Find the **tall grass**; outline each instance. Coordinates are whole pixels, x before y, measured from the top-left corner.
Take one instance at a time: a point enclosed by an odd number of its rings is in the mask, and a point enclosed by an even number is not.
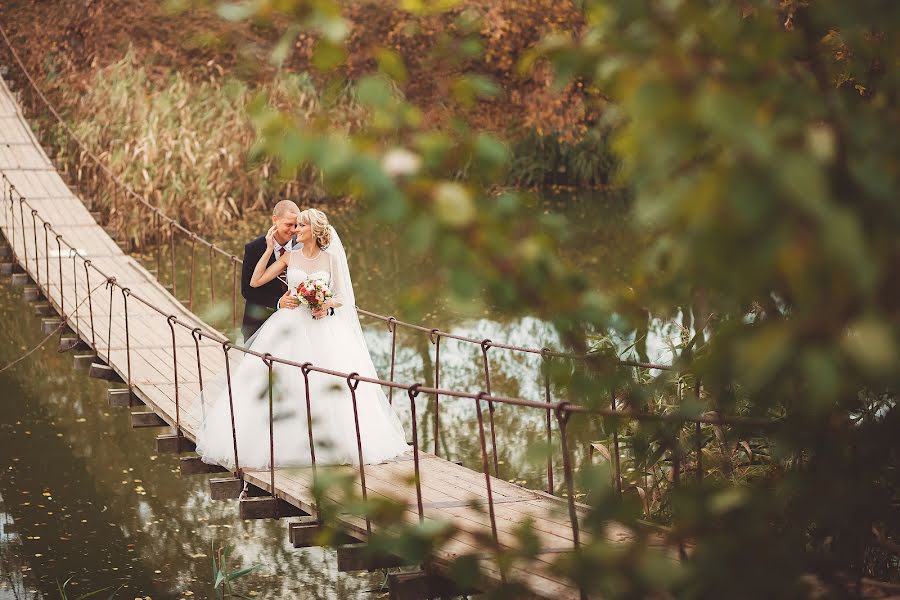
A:
[[[152,77],[145,67],[136,63],[131,51],[123,59],[98,71],[83,91],[70,86],[60,92],[65,119],[85,146],[136,192],[143,195],[164,212],[190,225],[228,224],[253,210],[268,208],[276,197],[289,197],[302,200],[322,194],[316,174],[304,171],[298,178],[282,179],[270,161],[252,161],[247,153],[254,141],[254,131],[246,110],[259,92],[238,79],[227,77],[206,81],[193,81],[176,72]],[[92,162],[70,143],[59,126],[54,135],[57,156],[93,203],[93,209],[106,213],[111,221],[137,240],[148,226],[148,213],[124,205],[107,178],[98,174]],[[284,73],[268,84],[265,91],[271,104],[290,107],[295,114],[310,117],[320,104],[319,97],[307,75]]]
[[[255,136],[248,109],[260,93],[275,107],[288,110],[298,120],[327,119],[335,130],[352,130],[360,126],[364,111],[355,102],[352,84],[330,94],[320,94],[307,74],[280,72],[260,90],[230,75],[207,80],[192,79],[175,70],[159,73],[139,63],[131,50],[120,60],[98,70],[85,86],[59,86],[55,99],[65,119],[85,146],[120,179],[164,212],[203,232],[243,221],[248,213],[267,210],[277,198],[288,197],[302,203],[324,196],[319,174],[310,168],[284,179],[272,161],[251,159]],[[586,188],[608,185],[618,165],[608,144],[609,131],[594,128],[580,141],[572,145],[527,129],[510,136],[513,149],[509,175],[510,184],[529,187],[566,186]],[[62,127],[49,127],[58,161],[85,197],[123,237],[139,244],[155,234],[150,212],[136,209],[67,137]]]
[[[573,144],[561,141],[554,135],[541,135],[532,129],[518,137],[513,145],[509,176],[511,184],[532,187],[567,186],[578,188],[588,188],[603,187],[613,183],[619,163],[611,148],[610,139],[610,130],[606,128],[593,128],[579,141]]]

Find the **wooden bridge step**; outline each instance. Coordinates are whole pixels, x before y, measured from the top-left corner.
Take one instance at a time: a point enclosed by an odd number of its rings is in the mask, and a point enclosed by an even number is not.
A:
[[[131,390],[127,389],[108,389],[108,403],[111,408],[144,406],[145,405]]]
[[[25,285],[23,288],[23,299],[27,302],[36,302],[44,298],[43,293],[40,288],[36,285]]]
[[[64,324],[63,320],[59,318],[43,318],[42,321],[41,330],[43,335],[49,335],[54,332],[59,330]]]
[[[89,374],[90,377],[103,380],[124,383],[124,382],[115,370],[108,365],[95,361],[90,365]]]
[[[254,497],[244,498],[239,501],[239,513],[241,518],[246,520],[253,519],[282,518],[285,517],[310,516],[306,512],[295,506],[281,499],[270,496],[264,497]]]
[[[37,302],[34,306],[34,311],[36,316],[51,316],[57,314],[55,310],[49,302]]]
[[[180,452],[191,452],[195,450],[196,446],[191,440],[173,433],[173,434],[158,435],[156,438],[156,451],[159,453],[179,453],[179,436],[180,438]]]
[[[289,523],[289,540],[294,548],[301,548],[330,545],[343,545],[359,543],[358,539],[338,530],[320,523],[315,516],[301,517],[299,521]]]
[[[81,371],[89,371],[96,360],[96,354],[92,353],[88,353],[86,354],[76,354],[74,357],[74,369]]]
[[[144,412],[135,412],[131,413],[132,428],[163,427],[168,427],[169,425],[165,420],[154,412],[150,411]]]
[[[91,350],[91,346],[76,336],[64,335],[66,336],[61,336],[57,352],[62,353],[74,351],[84,351]]]
[[[21,287],[26,285],[31,280],[29,274],[22,272],[16,272],[14,267],[11,276],[11,282],[13,286]]]
[[[239,498],[244,484],[243,480],[233,477],[226,477],[222,478],[209,478],[210,494],[211,500],[229,500]]]

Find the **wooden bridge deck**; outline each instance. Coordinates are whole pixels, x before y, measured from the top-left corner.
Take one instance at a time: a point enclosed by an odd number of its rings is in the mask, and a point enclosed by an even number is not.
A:
[[[81,305],[76,316],[71,313],[76,295],[80,301],[85,298],[89,283],[82,262],[64,258],[60,287],[55,236],[49,236],[49,256],[45,253],[43,220],[92,261],[93,265],[139,296],[182,321],[211,330],[181,304],[146,269],[120,249],[61,178],[31,132],[5,82],[0,87],[0,168],[38,213],[36,249],[30,211],[25,211],[24,232],[17,205],[15,233],[10,218],[8,198],[3,199],[0,227],[20,259],[27,253],[27,264],[20,264],[58,312],[64,299],[67,325],[90,344],[91,326],[87,303]],[[514,528],[527,517],[533,520],[543,551],[532,564],[515,566],[507,576],[524,582],[536,597],[559,599],[579,597],[579,591],[550,567],[559,552],[570,550],[574,544],[565,501],[492,478],[497,527],[501,546],[512,544]],[[426,453],[421,453],[421,477],[425,519],[452,522],[457,530],[448,544],[434,557],[439,570],[460,554],[485,551],[484,540],[491,540],[484,475]],[[166,317],[130,298],[128,305],[133,393],[170,425],[175,425],[175,388],[171,332]],[[95,341],[99,357],[127,381],[123,298],[120,290],[114,290],[110,306],[110,291],[102,285],[92,296]],[[383,464],[365,466],[368,496],[397,498],[407,503],[406,518],[411,524],[418,521],[415,489],[412,484],[414,464],[411,455]],[[186,328],[175,326],[181,418],[185,436],[193,440],[200,420],[199,385],[194,340]],[[312,473],[309,468],[276,469],[275,495],[313,515]],[[204,339],[200,346],[205,381],[224,371],[224,354],[220,345]],[[350,515],[340,515],[341,523],[351,535],[364,540],[366,532],[365,521]],[[269,492],[270,471],[244,471],[245,480]],[[482,566],[489,579],[500,581],[500,572],[495,561],[484,559]],[[99,274],[92,272],[89,280],[92,287],[104,282]],[[625,538],[626,533],[610,529],[610,537]],[[111,312],[111,337],[107,334]]]

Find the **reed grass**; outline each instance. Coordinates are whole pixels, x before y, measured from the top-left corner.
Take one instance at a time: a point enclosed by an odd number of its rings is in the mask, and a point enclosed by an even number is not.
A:
[[[303,204],[320,203],[325,193],[319,173],[310,167],[285,177],[272,160],[253,153],[256,136],[251,118],[251,107],[261,101],[288,112],[300,122],[326,119],[333,130],[352,132],[362,124],[365,114],[356,102],[352,85],[319,93],[308,74],[281,72],[258,89],[229,74],[205,80],[193,79],[177,71],[158,72],[138,62],[135,53],[129,50],[122,59],[98,70],[85,86],[59,86],[56,99],[64,118],[84,146],[130,188],[179,221],[214,238],[215,228],[230,227],[266,210],[279,198],[292,198]],[[528,130],[513,134],[509,184],[536,188],[562,185],[583,188],[605,186],[613,177],[618,164],[609,147],[608,132],[595,129],[574,145]],[[51,132],[50,141],[59,164],[85,199],[124,239],[138,246],[156,234],[151,212],[137,209],[69,138],[61,126],[44,127]]]
[[[532,129],[519,136],[513,144],[511,162],[508,176],[511,184],[528,187],[538,187],[565,186],[582,189],[608,186],[614,182],[619,164],[612,150],[610,140],[611,131],[607,128],[593,128],[583,138],[574,144],[562,141],[554,135],[541,135]]]
[[[298,118],[312,118],[322,104],[318,93],[306,74],[281,73],[261,91],[231,76],[205,81],[191,80],[177,72],[152,76],[144,66],[137,63],[133,52],[128,52],[123,59],[98,71],[83,91],[70,86],[60,91],[65,120],[87,148],[120,179],[167,214],[174,216],[190,226],[217,227],[242,219],[248,212],[268,209],[277,198],[286,197],[302,201],[323,195],[317,173],[306,171],[284,179],[270,160],[253,159],[248,151],[256,140],[247,107],[262,93],[266,102],[282,108],[288,106]],[[55,127],[51,143],[60,162],[97,210],[134,240],[144,238],[150,212],[135,210],[91,162],[67,137],[62,127]],[[336,100],[338,113],[352,101],[348,97]]]

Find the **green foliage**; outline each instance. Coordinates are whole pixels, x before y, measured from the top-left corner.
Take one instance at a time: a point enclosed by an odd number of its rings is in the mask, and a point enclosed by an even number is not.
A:
[[[616,370],[606,358],[554,378],[574,399],[590,403],[613,394],[621,406],[656,412],[747,414],[781,418],[781,426],[762,432],[727,426],[616,425],[629,470],[623,500],[610,495],[607,476],[585,478],[583,485],[593,506],[588,522],[598,532],[581,553],[560,558],[558,567],[588,591],[619,598],[668,593],[684,597],[807,597],[811,577],[832,594],[841,595],[849,578],[896,573],[897,559],[882,552],[871,531],[890,541],[900,535],[897,511],[897,360],[900,355],[900,308],[896,274],[900,213],[896,209],[898,137],[887,133],[898,128],[897,28],[900,9],[875,2],[730,2],[687,0],[659,3],[610,0],[584,3],[586,30],[578,36],[549,35],[527,64],[552,63],[559,89],[584,84],[600,115],[614,106],[619,123],[613,133],[614,162],[605,135],[595,131],[574,147],[534,138],[530,155],[519,146],[509,153],[479,141],[479,132],[460,119],[452,129],[427,130],[415,104],[374,76],[356,84],[369,116],[351,136],[337,135],[326,125],[300,128],[273,112],[259,131],[274,159],[284,159],[275,140],[292,135],[298,150],[288,166],[315,165],[331,189],[362,199],[375,217],[405,225],[416,251],[435,256],[445,267],[423,286],[470,297],[482,288],[500,310],[538,312],[554,317],[571,349],[585,351],[594,332],[614,332],[645,353],[647,314],[682,320],[682,343],[672,346],[677,372],[673,378]],[[496,187],[507,175],[524,184],[544,183],[555,168],[581,183],[607,182],[617,165],[634,199],[634,221],[650,242],[631,268],[632,288],[599,293],[554,252],[566,225],[535,215],[528,197]],[[669,522],[672,539],[691,541],[690,558],[679,566],[653,549],[640,513]],[[449,87],[459,103],[474,109],[500,92],[485,73],[470,70]],[[631,542],[607,543],[599,531],[614,522],[632,532]],[[673,451],[692,478],[674,486]],[[396,82],[404,71],[394,58],[378,64]],[[453,566],[461,578],[474,581],[472,557]],[[408,157],[406,170],[391,167],[391,152]],[[523,533],[519,550],[526,556],[533,546]]]

